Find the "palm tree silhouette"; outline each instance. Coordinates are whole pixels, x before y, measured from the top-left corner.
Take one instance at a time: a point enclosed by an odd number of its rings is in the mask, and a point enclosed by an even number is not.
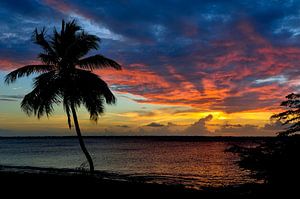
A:
[[[53,105],[62,103],[67,116],[68,125],[71,130],[71,117],[73,119],[80,146],[89,164],[90,172],[94,173],[94,166],[93,161],[84,143],[81,132],[76,111],[80,105],[84,105],[89,113],[92,121],[97,121],[99,117],[104,111],[104,103],[110,104],[114,104],[116,99],[106,83],[98,76],[90,71],[98,69],[109,67],[120,70],[121,66],[116,62],[99,54],[86,57],[90,50],[98,50],[100,40],[97,36],[86,33],[74,20],[66,23],[63,19],[60,33],[55,27],[52,35],[47,38],[45,28],[39,31],[36,28],[33,34],[32,39],[34,43],[42,47],[43,51],[38,56],[42,64],[24,66],[11,72],[6,76],[5,81],[8,84],[15,82],[17,78],[30,75],[34,73],[41,74],[34,79],[34,87],[32,91],[25,96],[21,103],[21,109],[30,116],[33,115],[39,118],[45,115],[49,117],[54,110]]]

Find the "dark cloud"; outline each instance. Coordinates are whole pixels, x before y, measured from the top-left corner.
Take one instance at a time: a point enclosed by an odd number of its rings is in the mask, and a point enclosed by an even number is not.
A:
[[[283,123],[279,121],[275,121],[275,122],[268,123],[263,126],[262,129],[262,130],[269,131],[273,131],[274,133],[278,133],[288,129],[288,127],[291,125],[289,124],[284,125]]]
[[[60,20],[64,17],[56,11],[34,0],[14,1],[8,1],[4,0],[0,2],[0,64],[3,60],[10,60],[13,62],[17,62],[26,63],[30,62],[36,58],[39,51],[38,47],[34,45],[31,41],[31,36],[35,28],[41,28],[44,26],[49,26],[57,25],[58,20]],[[21,64],[17,64],[13,67],[19,67]],[[6,67],[1,65],[0,65],[1,68]],[[52,32],[52,26],[51,29]]]
[[[239,135],[243,136],[256,135],[263,135],[259,130],[258,126],[254,125],[244,124],[246,125],[227,125],[221,126],[221,128],[216,130],[215,133],[217,135],[226,135],[230,136]],[[272,132],[273,134],[274,136],[274,132]]]
[[[0,101],[18,101],[16,99],[2,98],[0,98]]]
[[[175,123],[169,122],[166,124],[159,123],[155,122],[152,122],[146,125],[138,127],[137,129],[133,129],[129,132],[136,132],[138,136],[139,135],[171,135],[196,136],[204,136],[213,135],[213,132],[212,132],[207,129],[207,125],[206,123],[212,120],[213,116],[212,115],[208,115],[207,117],[201,118],[197,121],[191,124],[187,125],[180,125]]]
[[[164,127],[165,125],[159,123],[153,122],[144,126],[151,127]]]
[[[139,128],[139,133],[143,134],[152,135],[152,134],[159,135],[163,134],[172,135],[183,135],[204,136],[273,136],[277,133],[285,129],[287,126],[283,126],[281,122],[277,121],[273,122],[271,121],[262,126],[255,125],[249,124],[231,124],[229,123],[214,125],[206,123],[213,119],[213,115],[207,115],[206,117],[202,118],[195,122],[191,124],[187,125],[178,125],[173,123],[169,123],[166,125],[158,123],[153,122],[148,125]],[[215,130],[209,130],[207,127],[209,126],[215,126],[218,128]],[[156,127],[155,131],[144,128],[149,126]]]
[[[25,96],[21,95],[0,95],[0,101],[17,101],[23,98]]]
[[[117,125],[117,127],[125,128],[129,128],[129,126],[127,125]]]
[[[21,99],[25,96],[21,95],[0,95],[0,97],[7,98],[20,99]]]
[[[171,127],[169,126],[180,126],[176,124],[171,122],[168,122],[167,125],[167,126]]]
[[[220,126],[214,133],[215,135],[219,135],[236,136],[236,135],[243,136],[273,136],[277,133],[285,129],[281,122],[277,121],[275,122],[270,122],[261,127],[257,126],[258,125],[242,124],[225,124]]]
[[[147,103],[177,105],[188,105],[196,108],[234,112],[259,109],[270,109],[279,103],[282,95],[300,88],[290,82],[299,78],[300,35],[298,11],[300,7],[300,1],[243,1],[235,0],[231,1],[219,0],[213,2],[206,0],[200,2],[195,0],[183,1],[164,0],[159,2],[153,1],[120,0],[116,1],[93,1],[67,0],[63,1],[53,0],[45,0],[41,1],[27,0],[17,2],[4,0],[0,2],[0,69],[7,70],[34,61],[39,49],[29,41],[31,34],[35,27],[48,26],[50,34],[53,26],[58,26],[62,18],[68,19],[76,18],[80,24],[90,32],[104,37],[102,44],[102,54],[107,55],[123,64],[125,70],[118,72],[101,72],[102,77],[113,85],[115,90],[145,97],[136,101],[142,103]],[[256,85],[255,80],[263,80],[279,75],[285,76],[286,82],[280,83],[272,82]]]
[[[206,122],[210,121],[214,118],[213,117],[212,115],[209,115],[204,118],[199,119],[198,121],[194,123],[189,126],[184,130],[184,134],[191,135],[203,135],[201,136],[208,135],[212,135],[210,131],[208,130],[206,126]]]
[[[230,96],[225,98],[223,102],[221,102],[220,106],[224,107],[223,110],[229,113],[236,112],[238,112],[248,110],[253,110],[259,108],[263,108],[271,104],[274,104],[274,100],[273,99],[265,100],[260,100],[260,93],[256,92],[249,92],[239,96]]]

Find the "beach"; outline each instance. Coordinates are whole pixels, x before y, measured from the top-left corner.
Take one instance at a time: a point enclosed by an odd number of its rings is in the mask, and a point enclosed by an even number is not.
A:
[[[181,185],[169,185],[153,183],[145,183],[140,179],[128,178],[124,178],[124,176],[118,176],[96,171],[95,174],[91,175],[87,172],[70,169],[39,168],[35,167],[24,167],[0,166],[1,189],[3,194],[9,193],[12,196],[16,195],[29,196],[41,196],[41,194],[49,196],[61,195],[76,196],[82,195],[89,196],[103,196],[100,198],[121,197],[142,197],[175,196],[190,198],[198,197],[207,198],[219,198],[223,197],[238,198],[256,198],[257,195],[265,194],[263,191],[263,187],[254,185],[246,185],[238,187],[209,188],[201,190],[188,189]]]
[[[235,198],[248,199],[278,196],[288,197],[297,191],[297,183],[290,189],[286,187],[272,187],[251,177],[250,173],[239,169],[237,164],[238,156],[226,151],[227,147],[236,144],[247,146],[255,144],[264,140],[269,140],[274,138],[199,138],[192,137],[188,138],[168,137],[88,137],[86,140],[94,156],[96,171],[91,175],[86,167],[79,164],[82,156],[77,157],[76,139],[72,137],[36,137],[26,138],[0,138],[0,185],[2,194],[17,195],[42,198],[50,196],[56,197],[64,195],[77,197],[79,195],[101,198],[121,197],[148,198],[154,198],[164,196],[168,197],[173,196],[184,198]],[[177,155],[176,161],[168,161],[173,158],[174,150]],[[214,168],[216,172],[211,172],[209,168]],[[283,182],[280,186],[287,183]]]

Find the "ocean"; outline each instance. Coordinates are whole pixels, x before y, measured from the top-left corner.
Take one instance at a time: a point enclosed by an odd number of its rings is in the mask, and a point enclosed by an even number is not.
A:
[[[186,137],[87,137],[85,139],[86,145],[94,160],[96,170],[115,174],[139,177],[142,177],[150,182],[170,184],[181,184],[185,186],[200,189],[204,187],[216,187],[228,185],[234,185],[246,183],[257,182],[251,176],[249,171],[240,169],[237,163],[239,155],[224,151],[233,144],[244,145],[251,145],[255,144],[255,139],[208,138]],[[76,137],[48,137],[20,138],[0,138],[0,165],[64,168],[78,168],[87,166],[85,159],[79,145]]]

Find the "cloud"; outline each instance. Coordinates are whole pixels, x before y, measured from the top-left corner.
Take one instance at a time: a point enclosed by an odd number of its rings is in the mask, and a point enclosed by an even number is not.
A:
[[[109,135],[135,135],[139,136],[144,135],[151,136],[155,135],[156,136],[166,135],[177,136],[275,136],[279,132],[285,130],[288,126],[283,124],[279,121],[273,121],[271,120],[265,124],[261,126],[252,124],[245,124],[233,123],[227,122],[222,124],[214,123],[213,119],[213,115],[210,114],[202,118],[201,118],[193,123],[184,125],[171,122],[166,123],[158,122],[152,122],[146,125],[134,126],[127,126],[123,128],[122,125],[118,125],[115,127],[107,127],[105,133]],[[211,129],[212,126],[215,127]]]
[[[0,101],[18,101],[16,99],[2,98],[0,98]]]
[[[275,132],[277,133],[284,130],[289,127],[288,123],[287,125],[283,125],[283,123],[279,121],[274,121],[276,122],[272,122],[265,124],[262,128],[262,130]]]
[[[300,49],[289,47],[275,47],[270,44],[266,38],[256,32],[251,23],[241,24],[236,29],[235,34],[239,35],[243,38],[226,40],[211,43],[206,46],[191,44],[188,49],[193,49],[190,54],[176,55],[167,55],[163,57],[154,64],[145,64],[143,68],[129,68],[117,81],[111,78],[108,81],[119,85],[123,80],[124,85],[130,79],[126,86],[119,87],[119,91],[124,92],[128,92],[142,96],[146,99],[136,101],[143,103],[164,104],[175,105],[185,105],[229,112],[235,112],[259,109],[271,109],[281,101],[284,94],[290,92],[297,87],[288,84],[293,79],[298,78],[296,70],[299,61],[297,57],[300,53]],[[284,76],[286,81],[274,81],[267,84],[256,84],[263,80],[269,80],[280,75]],[[148,82],[138,81],[143,75]],[[166,67],[157,68],[155,64],[160,64]],[[272,98],[268,96],[271,91],[273,94]],[[202,51],[203,47],[207,51]]]
[[[222,128],[216,130],[215,133],[217,135],[233,136],[240,135],[238,136],[262,135],[260,131],[256,125],[244,124],[246,125],[225,125],[221,127]]]
[[[129,93],[143,98],[134,100],[139,103],[162,104],[192,107],[196,109],[222,111],[230,113],[243,111],[256,110],[270,111],[279,104],[283,96],[290,92],[300,89],[297,81],[300,75],[298,68],[300,61],[300,30],[298,20],[298,12],[300,5],[295,1],[276,2],[230,1],[217,1],[213,4],[209,1],[172,2],[167,0],[162,2],[158,5],[153,1],[105,1],[101,3],[94,1],[67,0],[63,1],[51,0],[38,1],[30,0],[20,3],[5,0],[0,2],[0,70],[10,70],[35,60],[40,49],[30,41],[31,34],[35,27],[41,28],[45,25],[51,30],[53,26],[58,26],[62,18],[69,19],[75,17],[82,26],[92,33],[103,37],[101,53],[118,61],[124,66],[124,70],[120,71],[105,70],[96,72],[117,91],[121,93]]]
[[[129,126],[127,125],[117,125],[117,127],[125,128],[129,128]]]
[[[153,122],[144,126],[151,127],[164,127],[165,125],[159,123]]]
[[[215,135],[230,136],[273,136],[284,129],[284,127],[281,122],[277,121],[275,122],[270,122],[261,127],[257,126],[258,125],[242,124],[227,124],[221,125],[220,129],[215,130]]]
[[[239,112],[247,110],[255,110],[255,109],[267,107],[269,104],[273,104],[277,101],[273,102],[275,101],[271,99],[267,100],[260,100],[261,95],[260,94],[259,92],[248,92],[243,94],[240,96],[231,96],[224,98],[223,102],[220,103],[220,106],[225,107],[222,109],[226,112],[230,113],[235,112]]]
[[[204,118],[199,119],[198,121],[194,123],[189,126],[184,130],[184,134],[189,135],[212,135],[210,131],[208,130],[206,126],[206,122],[210,121],[214,118],[213,117],[212,115],[209,115]]]
[[[24,96],[22,95],[0,95],[0,101],[17,101],[21,99],[23,99]]]
[[[201,118],[197,121],[191,124],[185,125],[180,125],[170,122],[166,124],[159,123],[155,122],[152,122],[146,125],[135,128],[130,128],[130,133],[133,133],[135,135],[172,135],[195,136],[273,136],[277,133],[285,129],[281,122],[277,121],[271,121],[262,126],[255,125],[251,124],[233,124],[229,123],[221,124],[208,124],[206,123],[212,121],[213,117],[212,115],[208,115],[205,117]],[[208,126],[213,126],[218,127],[214,130],[209,130]]]
[[[259,84],[268,83],[278,82],[280,83],[284,83],[288,80],[282,75],[278,75],[280,76],[269,77],[265,79],[259,79],[255,80],[255,83]]]

